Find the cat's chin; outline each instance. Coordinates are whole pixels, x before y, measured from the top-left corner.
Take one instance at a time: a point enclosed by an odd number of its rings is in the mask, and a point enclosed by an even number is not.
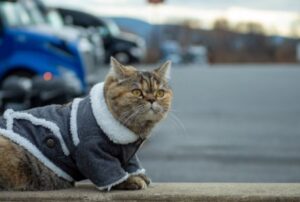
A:
[[[144,120],[148,121],[155,122],[159,121],[159,112],[158,112],[154,110],[150,109],[144,116],[145,117]]]

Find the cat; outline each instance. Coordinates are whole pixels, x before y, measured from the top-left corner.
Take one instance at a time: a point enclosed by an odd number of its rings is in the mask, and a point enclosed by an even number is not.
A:
[[[145,171],[140,164],[136,152],[149,136],[151,131],[156,124],[166,117],[171,105],[173,93],[169,85],[171,62],[168,61],[153,71],[138,71],[134,66],[124,66],[115,59],[111,57],[111,67],[103,83],[96,84],[87,97],[74,99],[72,103],[64,105],[52,105],[33,109],[21,112],[16,112],[8,109],[0,120],[0,190],[28,191],[39,190],[53,190],[73,187],[76,181],[87,179],[91,180],[100,190],[108,190],[112,189],[131,190],[145,189],[150,184],[150,179],[146,176]]]

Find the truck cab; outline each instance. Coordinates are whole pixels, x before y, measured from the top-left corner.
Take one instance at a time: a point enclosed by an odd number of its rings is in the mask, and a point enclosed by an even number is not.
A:
[[[37,25],[19,0],[1,0],[0,3],[0,83],[12,76],[17,76],[30,78],[34,76],[40,76],[46,80],[49,80],[55,77],[62,78],[67,84],[71,86],[77,91],[82,93],[86,91],[87,85],[86,86],[85,64],[82,58],[82,54],[84,47],[84,43],[79,40],[71,40],[57,35],[49,29],[36,26]]]
[[[124,64],[140,62],[144,59],[146,47],[145,46],[145,41],[141,38],[135,35],[123,32],[121,32],[116,24],[113,20],[97,16],[84,12],[70,9],[62,8],[56,8],[65,20],[74,25],[86,28],[95,28],[103,40],[105,51],[105,61],[109,63],[110,56],[114,56],[116,59]]]
[[[21,1],[35,20],[35,16],[39,16],[35,21],[38,26],[43,27],[49,27],[57,34],[68,39],[78,40],[85,41],[85,48],[83,56],[86,66],[86,73],[89,75],[93,75],[104,63],[104,49],[102,40],[94,29],[85,29],[81,27],[66,24],[60,14],[55,8],[47,6],[42,0],[30,0],[32,1],[25,0]],[[36,11],[34,16],[32,10]]]

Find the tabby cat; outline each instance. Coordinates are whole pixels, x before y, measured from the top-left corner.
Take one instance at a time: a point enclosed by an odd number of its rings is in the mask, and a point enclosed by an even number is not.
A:
[[[111,57],[111,68],[104,82],[92,88],[90,95],[81,99],[77,98],[71,103],[64,105],[52,105],[33,109],[22,112],[15,112],[8,109],[0,120],[0,190],[50,190],[68,188],[74,186],[75,181],[90,179],[100,190],[121,189],[133,190],[146,188],[150,182],[139,162],[135,153],[149,136],[151,129],[166,116],[172,101],[172,91],[168,84],[171,65],[169,61],[152,71],[140,71],[131,66],[124,66]]]

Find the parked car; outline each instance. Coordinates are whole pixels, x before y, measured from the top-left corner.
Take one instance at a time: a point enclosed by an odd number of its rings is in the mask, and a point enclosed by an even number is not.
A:
[[[80,94],[86,91],[87,87],[86,82],[84,61],[82,59],[84,45],[82,41],[68,39],[60,36],[54,33],[48,28],[35,26],[35,23],[20,1],[16,0],[1,0],[0,3],[0,83],[4,83],[8,78],[16,76],[26,78],[31,78],[35,76],[40,76],[45,80],[51,80],[56,77],[61,79],[76,92]]]
[[[104,61],[104,49],[103,44],[100,38],[97,33],[82,28],[71,26],[65,25],[62,16],[58,13],[56,9],[48,7],[40,0],[19,0],[24,6],[27,10],[30,16],[35,23],[35,25],[41,28],[58,35],[63,38],[67,40],[77,40],[84,44],[82,51],[82,55],[85,65],[87,74],[90,75],[94,74],[97,70],[99,68],[103,65]]]
[[[28,4],[28,1],[24,0],[24,4],[26,1],[27,8],[30,10],[37,9],[40,14],[43,18],[44,23],[51,26],[53,29],[62,34],[67,34],[70,38],[70,35],[75,38],[79,40],[87,40],[91,48],[87,49],[85,52],[84,58],[86,63],[87,69],[87,74],[90,75],[95,73],[104,64],[105,56],[105,52],[103,43],[102,39],[99,35],[95,29],[86,29],[79,26],[69,25],[65,23],[63,18],[56,8],[47,6],[43,1],[39,0],[33,0],[34,4]]]
[[[84,12],[70,9],[62,8],[56,8],[63,17],[66,22],[74,25],[83,27],[88,28],[92,27],[96,28],[103,39],[104,46],[106,51],[105,58],[106,62],[110,62],[109,61],[110,56],[114,56],[119,61],[126,64],[131,63],[141,62],[145,55],[145,41],[141,38],[136,35],[131,34],[127,33],[121,32],[118,27],[113,21],[109,19],[103,18]]]

